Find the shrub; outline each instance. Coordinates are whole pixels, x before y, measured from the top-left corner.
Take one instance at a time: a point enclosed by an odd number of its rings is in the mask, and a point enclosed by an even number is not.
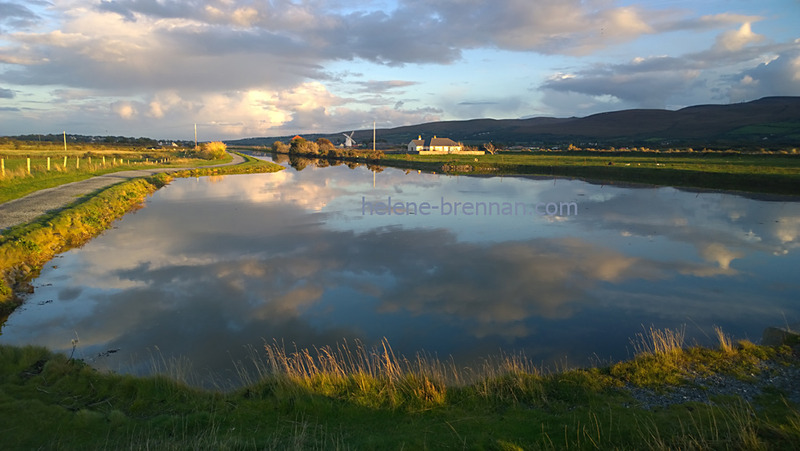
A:
[[[289,151],[289,146],[283,142],[281,141],[275,141],[272,145],[271,149],[275,152],[280,153],[288,153]]]
[[[227,148],[226,144],[222,142],[217,141],[215,142],[204,143],[200,146],[200,150],[198,154],[201,158],[210,160],[221,159],[225,157]]]

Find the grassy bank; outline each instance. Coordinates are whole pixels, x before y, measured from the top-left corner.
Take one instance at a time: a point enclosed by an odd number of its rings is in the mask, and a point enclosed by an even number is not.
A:
[[[266,345],[250,363],[253,376],[243,376],[244,387],[230,393],[199,390],[163,375],[143,378],[113,374],[102,374],[79,362],[37,347],[0,347],[0,413],[4,447],[11,449],[50,448],[75,449],[116,448],[199,449],[567,449],[793,449],[800,440],[800,413],[792,400],[797,400],[797,385],[759,383],[798,375],[798,361],[789,348],[764,348],[746,342],[722,344],[716,349],[663,346],[675,333],[668,331],[649,331],[635,359],[605,367],[543,373],[524,357],[507,355],[485,360],[484,368],[465,369],[421,355],[411,359],[395,356],[387,342],[368,348],[359,344],[289,352],[276,345]],[[742,384],[751,388],[749,397],[702,385],[704,380],[720,381],[723,386]],[[658,404],[648,400],[672,400]]]
[[[99,148],[86,152],[73,151],[69,152],[31,149],[17,150],[0,148],[0,158],[4,170],[0,175],[0,203],[19,198],[36,191],[119,171],[159,168],[177,168],[212,165],[230,162],[232,157],[215,160],[208,160],[197,158],[189,158],[186,151],[135,151],[127,149],[113,149]]]
[[[371,151],[349,150],[341,155],[315,156],[306,155],[307,158],[370,164],[440,173],[488,175],[526,175],[571,177],[612,184],[616,182],[721,190],[794,195],[800,194],[800,154],[777,153],[767,154],[751,154],[735,152],[614,152],[600,151],[524,152],[477,156],[469,155],[437,155],[383,154],[373,155]],[[295,155],[295,161],[304,156]]]
[[[543,152],[537,153],[488,155],[480,156],[427,156],[396,154],[387,154],[380,160],[381,164],[395,167],[464,174],[514,174],[573,177],[586,179],[725,190],[782,194],[800,194],[800,155],[770,154],[766,155],[713,152],[680,153],[600,152]]]
[[[33,223],[12,228],[0,234],[0,321],[21,303],[16,293],[26,291],[28,281],[37,275],[42,265],[59,253],[83,244],[109,227],[112,222],[139,205],[151,193],[168,183],[174,177],[187,177],[264,172],[274,172],[283,168],[278,165],[246,156],[243,164],[228,166],[200,168],[136,179],[112,186],[94,195],[79,201],[63,210],[43,216]]]

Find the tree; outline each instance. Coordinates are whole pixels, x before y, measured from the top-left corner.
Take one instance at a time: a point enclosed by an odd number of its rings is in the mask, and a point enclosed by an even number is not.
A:
[[[329,153],[330,150],[335,149],[335,147],[330,140],[329,140],[325,138],[319,138],[316,142],[318,149],[319,153],[324,155]]]
[[[494,144],[490,143],[485,143],[481,145],[481,149],[490,154],[494,154],[496,150]]]
[[[288,145],[281,141],[275,141],[272,145],[271,149],[273,152],[280,153],[288,153],[290,149]]]
[[[314,142],[309,142],[303,138],[299,137],[292,140],[291,143],[289,152],[290,154],[309,155],[319,155],[319,146]]]

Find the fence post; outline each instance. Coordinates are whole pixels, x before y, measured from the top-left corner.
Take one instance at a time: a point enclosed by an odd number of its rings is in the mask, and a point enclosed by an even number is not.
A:
[[[105,158],[105,156],[102,156],[102,163],[105,168],[106,163]]]
[[[91,156],[89,156],[88,159],[88,165],[91,166]]]
[[[47,158],[47,170],[50,171],[51,169],[51,160],[49,156]]]
[[[63,166],[65,171],[67,168],[67,163],[68,157],[66,156],[64,156],[64,161]]]
[[[0,167],[2,174],[2,176],[5,176],[5,169],[4,158],[0,158]]]
[[[27,173],[30,174],[31,172],[31,166],[30,157],[28,157],[27,160]]]
[[[80,161],[80,157],[78,157],[80,156],[76,157],[76,169],[79,169]]]

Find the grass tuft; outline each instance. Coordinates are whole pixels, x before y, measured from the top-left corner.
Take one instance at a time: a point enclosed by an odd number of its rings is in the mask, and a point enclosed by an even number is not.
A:
[[[735,395],[716,397],[714,403],[680,402],[658,409],[639,408],[625,389],[634,374],[664,371],[663,362],[680,362],[671,371],[678,374],[734,374],[777,362],[797,368],[798,362],[791,352],[742,342],[730,350],[679,347],[681,331],[650,331],[636,342],[647,347],[631,361],[604,368],[570,369],[544,374],[522,355],[489,357],[478,370],[456,369],[453,364],[422,353],[411,359],[395,353],[386,339],[371,347],[357,341],[323,348],[299,349],[274,341],[252,349],[250,369],[239,368],[246,386],[231,392],[214,392],[188,387],[193,370],[183,362],[156,360],[155,369],[168,374],[143,378],[99,373],[83,363],[41,348],[0,346],[0,416],[4,417],[4,448],[21,448],[294,449],[474,448],[491,449],[792,449],[800,439],[800,412],[779,389],[765,390],[751,403]],[[659,384],[669,389],[669,373],[662,373]]]
[[[722,329],[718,326],[714,326],[715,334],[718,340],[719,345],[719,349],[723,352],[727,354],[732,354],[734,351],[734,349],[731,337],[724,333]]]

